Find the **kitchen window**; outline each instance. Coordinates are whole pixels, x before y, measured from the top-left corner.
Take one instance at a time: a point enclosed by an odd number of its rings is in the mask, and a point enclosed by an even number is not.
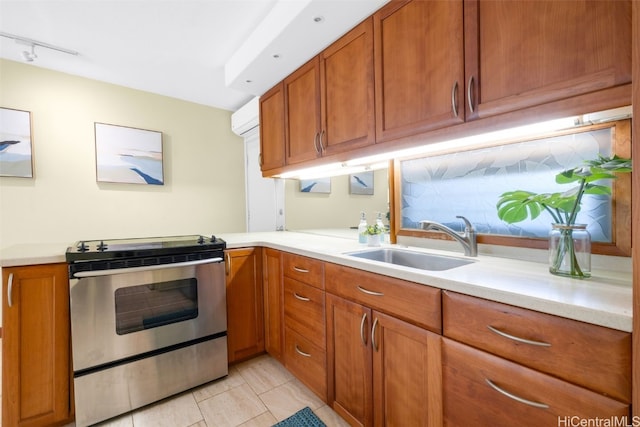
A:
[[[471,221],[479,234],[478,243],[541,248],[545,248],[552,218],[543,212],[535,221],[527,220],[514,224],[507,224],[497,217],[496,203],[504,191],[521,190],[536,192],[566,191],[572,186],[555,184],[555,175],[559,172],[579,165],[585,160],[596,158],[598,154],[609,156],[616,154],[622,157],[630,157],[631,145],[630,120],[620,120],[517,141],[492,147],[426,157],[396,160],[394,166],[394,179],[399,185],[394,194],[397,234],[402,236],[443,237],[435,233],[420,230],[419,221],[427,219],[445,224],[455,230],[462,231],[464,225],[455,215],[463,215]],[[577,222],[586,223],[592,236],[594,253],[623,256],[630,255],[631,197],[631,174],[619,174],[617,180],[610,180],[612,196],[587,196],[588,200],[584,200]]]

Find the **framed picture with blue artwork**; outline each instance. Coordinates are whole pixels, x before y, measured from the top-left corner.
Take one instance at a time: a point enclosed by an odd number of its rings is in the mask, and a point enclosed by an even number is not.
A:
[[[96,161],[96,174],[98,182],[123,183],[155,185],[164,185],[163,166],[162,134],[161,132],[95,122]]]
[[[326,177],[324,178],[306,179],[302,179],[299,181],[300,185],[300,192],[305,193],[322,193],[326,194],[331,193],[331,178]]]
[[[355,195],[374,195],[374,171],[365,171],[358,173],[349,175],[349,193]]]
[[[31,112],[6,108],[0,108],[0,176],[28,178],[33,178],[32,132],[31,129]]]

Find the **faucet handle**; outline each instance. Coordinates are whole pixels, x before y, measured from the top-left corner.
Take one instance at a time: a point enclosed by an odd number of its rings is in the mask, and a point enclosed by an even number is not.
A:
[[[474,232],[474,228],[472,224],[466,217],[458,215],[458,216],[455,217],[463,220],[465,224],[465,228],[470,232]]]

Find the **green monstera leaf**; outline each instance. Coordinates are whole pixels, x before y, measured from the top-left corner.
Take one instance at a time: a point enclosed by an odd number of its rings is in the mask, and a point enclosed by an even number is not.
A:
[[[631,172],[631,160],[613,155],[609,158],[601,156],[594,160],[586,161],[584,165],[571,169],[566,170],[556,175],[556,182],[560,184],[578,183],[575,187],[561,193],[546,193],[538,194],[522,190],[509,191],[502,194],[496,205],[498,217],[508,223],[516,223],[529,219],[534,220],[544,212],[550,213],[554,223],[567,224],[574,224],[584,194],[601,195],[610,195],[611,191],[609,187],[594,182],[604,179],[616,179],[615,173]]]

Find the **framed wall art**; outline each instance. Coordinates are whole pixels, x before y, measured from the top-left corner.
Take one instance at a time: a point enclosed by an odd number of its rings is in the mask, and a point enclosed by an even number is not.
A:
[[[374,195],[374,171],[366,171],[355,174],[351,174],[349,177],[349,193],[357,195]]]
[[[31,129],[31,112],[5,108],[0,108],[0,176],[14,177],[33,178],[32,134]]]
[[[96,174],[98,182],[124,183],[158,185],[164,185],[163,166],[162,133],[160,132],[95,122],[96,163]]]
[[[331,178],[327,177],[328,178],[304,179],[300,180],[300,192],[307,193],[331,193]]]

